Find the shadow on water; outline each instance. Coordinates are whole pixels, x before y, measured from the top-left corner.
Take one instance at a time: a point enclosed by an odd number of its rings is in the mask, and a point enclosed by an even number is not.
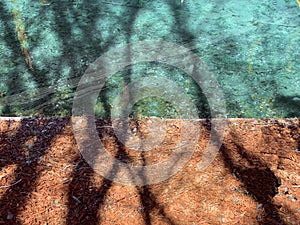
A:
[[[102,205],[103,205],[108,192],[113,184],[111,180],[104,179],[98,188],[92,186],[91,178],[96,174],[92,171],[89,174],[80,172],[82,166],[88,168],[88,164],[81,158],[78,158],[76,166],[72,174],[72,181],[69,187],[69,210],[67,218],[67,224],[81,224],[86,223],[101,224],[102,219],[98,212]],[[153,195],[148,187],[144,186],[145,187],[137,187],[139,195],[142,210],[142,214],[145,224],[151,224],[150,212],[155,208],[159,210],[160,215],[171,224],[175,224],[166,215],[162,207],[157,202],[154,195]],[[130,7],[130,13],[128,21],[120,21],[124,26],[127,35],[127,43],[130,42],[131,29],[132,29],[131,25],[125,25],[130,24],[135,20],[138,11],[138,7]],[[115,157],[122,160],[129,161],[132,160],[125,151],[124,145],[118,141],[116,137],[115,138],[118,148]],[[106,91],[105,89],[100,92],[100,99],[106,111],[106,116],[111,114]],[[131,66],[128,69],[127,75],[123,77],[123,86],[127,86],[131,81]],[[83,192],[86,193],[86,198],[78,200],[75,196]],[[111,167],[111,171],[118,171],[119,169],[116,163]],[[132,90],[126,89],[126,95],[131,96],[132,94]],[[101,125],[106,127],[112,125],[111,121]],[[127,61],[130,62],[131,53],[127,52]],[[126,114],[126,109],[123,109],[122,114]],[[100,131],[99,136],[101,137],[104,133]],[[115,136],[112,132],[110,135]],[[123,117],[127,115],[119,115]],[[136,179],[133,176],[132,179]],[[124,104],[125,108],[126,104]]]
[[[67,224],[81,224],[85,223],[92,224],[101,224],[102,219],[98,212],[103,205],[109,191],[113,184],[111,180],[104,179],[98,188],[92,186],[91,178],[96,174],[93,171],[87,175],[86,173],[80,171],[83,165],[88,166],[82,158],[77,158],[78,162],[72,174],[72,181],[69,187],[69,210],[67,218]],[[142,212],[142,216],[146,225],[151,225],[151,220],[150,213],[154,208],[159,210],[160,215],[171,224],[176,224],[170,220],[164,212],[163,208],[156,201],[155,197],[147,186],[143,187],[137,187],[139,195]],[[118,148],[115,157],[124,161],[130,161],[131,159],[125,151],[124,145],[118,141],[116,137],[115,138]],[[100,98],[105,107],[107,115],[110,115],[110,108],[107,103],[108,99],[107,92],[106,94],[105,90],[100,93]],[[123,86],[127,86],[131,81],[131,68],[129,68],[127,74],[123,79]],[[131,12],[129,21],[134,21],[138,10],[137,8],[131,7]],[[126,32],[128,34],[127,41],[130,42],[131,27],[127,25]],[[75,196],[82,192],[86,193],[85,198],[78,200]],[[123,101],[130,101],[132,95],[131,90],[125,89],[129,93],[124,93],[130,97]],[[110,171],[119,171],[117,164],[114,164]],[[111,121],[106,124],[102,124],[103,127],[111,126]],[[130,62],[131,53],[127,52],[128,62]],[[126,109],[124,108],[122,113],[125,114]],[[98,135],[103,137],[103,132]],[[112,132],[110,135],[115,136]],[[132,179],[136,179],[133,176]],[[124,104],[125,108],[126,104]]]
[[[111,181],[104,178],[100,186],[100,187],[93,186],[91,178],[95,175],[94,170],[87,174],[81,171],[82,167],[86,167],[91,169],[88,165],[82,158],[78,158],[77,162],[72,174],[72,180],[69,187],[69,211],[67,217],[67,224],[82,224],[84,223],[101,224],[102,218],[98,212],[102,205],[103,205],[109,191],[113,184]],[[165,214],[162,207],[157,203],[155,198],[151,193],[150,189],[146,187],[137,187],[138,190],[143,218],[146,225],[151,224],[150,212],[154,208],[159,208],[160,214],[172,224],[170,219]],[[139,9],[131,6],[129,16],[128,21],[120,21],[120,23],[124,24],[127,36],[127,42],[130,43],[131,25],[125,25],[135,20],[136,15]],[[129,161],[131,160],[125,151],[124,145],[118,141],[116,137],[115,138],[118,148],[115,157],[122,160]],[[108,97],[105,89],[100,92],[100,99],[106,111],[106,116],[111,114],[108,102]],[[123,77],[123,86],[127,86],[131,81],[131,66],[128,69],[127,75]],[[110,172],[119,170],[117,164],[113,164]],[[86,193],[84,199],[77,199],[75,195],[79,196],[82,192]],[[132,94],[132,90],[126,89],[126,95],[131,96]],[[127,61],[130,62],[131,53],[127,52]],[[110,120],[108,123],[101,125],[106,127],[112,125]],[[100,131],[99,134],[100,138],[105,134]],[[126,109],[123,109],[122,114],[126,114]],[[115,136],[112,132],[110,135]],[[122,117],[127,115],[119,115]],[[126,104],[124,104],[125,108]]]
[[[12,98],[9,98],[13,101],[6,104],[2,114],[7,115],[13,115],[16,111],[20,111],[24,110],[25,115],[28,108],[34,108],[38,110],[43,106],[45,101],[49,100],[52,96],[39,92],[43,89],[36,89],[37,96],[41,96],[39,100],[35,102],[30,102],[29,99],[23,101],[19,99],[19,102],[17,99],[16,94],[26,91],[25,88],[23,74],[29,71],[29,67],[26,63],[25,57],[22,52],[21,48],[21,44],[17,37],[18,37],[14,20],[13,22],[13,17],[12,12],[5,10],[8,8],[0,1],[0,18],[4,25],[4,39],[7,45],[8,50],[13,54],[10,57],[15,65],[9,73],[9,79],[7,79],[7,83],[8,91],[7,96],[15,96]],[[45,86],[49,83],[49,78],[45,75],[45,71],[41,70],[35,67],[34,70],[30,72],[31,76],[32,82],[39,86],[42,84]],[[25,67],[27,71],[22,71]],[[12,107],[13,104],[16,107]],[[18,110],[17,107],[21,107]]]
[[[7,221],[7,217],[12,215],[11,224],[22,224],[16,218],[26,203],[26,199],[34,189],[38,174],[37,168],[39,159],[46,154],[52,141],[61,131],[66,123],[52,123],[46,119],[42,124],[34,119],[23,119],[16,134],[10,137],[4,136],[6,142],[6,148],[1,150],[1,159],[0,164],[1,168],[16,163],[15,180],[18,184],[8,188],[0,200],[0,214],[2,220]],[[234,142],[233,149],[237,149],[237,154],[233,155],[231,146],[222,145],[221,152],[226,166],[244,185],[249,194],[257,201],[262,204],[267,216],[261,220],[260,224],[284,224],[283,220],[276,205],[272,202],[272,198],[278,193],[279,180],[270,169],[260,159],[249,153],[238,141],[238,137],[232,134]],[[93,184],[93,177],[95,173],[82,157],[78,157],[74,162],[75,167],[72,172],[68,193],[68,211],[66,221],[67,225],[76,224],[101,224],[103,219],[99,213],[99,210],[103,205],[113,184],[111,180],[103,179],[98,188]],[[67,62],[61,63],[61,68],[66,64],[71,64],[76,61],[78,57],[83,57],[80,49],[75,49],[69,45],[68,37],[72,35],[72,23],[61,18],[67,8],[76,20],[76,13],[69,7],[67,2],[60,2],[56,1],[50,6],[55,14],[55,24],[63,29],[57,32],[62,42],[64,57]],[[155,209],[165,222],[172,225],[176,224],[165,212],[163,207],[158,202],[156,196],[152,193],[150,185],[136,188],[139,196],[143,219],[146,225],[152,224],[151,214]],[[84,40],[97,48],[92,51],[93,57],[109,48],[109,42],[100,47],[97,42],[90,36],[100,17],[87,17],[89,27],[77,22],[84,32]],[[18,58],[21,53],[15,33],[13,23],[5,26],[6,32],[5,38],[15,57]],[[129,43],[133,28],[129,24],[134,21],[138,12],[138,7],[130,7],[131,11],[127,21],[120,19],[127,34],[126,41]],[[27,157],[22,150],[27,140],[34,135],[37,143],[43,138],[42,146],[32,146]],[[178,4],[170,3],[170,6],[175,13],[176,24],[184,27],[186,19],[178,10]],[[131,160],[124,147],[115,137],[118,148],[115,157],[127,161]],[[108,102],[108,94],[105,90],[100,93],[100,99],[104,106],[107,115],[110,115],[110,108]],[[178,33],[181,41],[193,40],[194,36],[182,28]],[[1,20],[10,21],[12,16],[6,11],[0,1],[0,10]],[[14,80],[21,81],[17,76],[9,81],[9,89],[15,90],[15,85],[22,86]],[[124,78],[124,85],[128,85],[131,81],[130,77],[131,73],[129,69],[129,75]],[[94,1],[84,1],[84,9],[89,12],[89,6]],[[40,82],[42,71],[36,71],[36,83]],[[28,162],[25,166],[23,161],[18,161],[18,158],[27,158]],[[113,165],[110,171],[118,171],[117,165]],[[93,6],[95,11],[101,11],[101,6]],[[100,140],[106,133],[100,130],[99,135]],[[111,126],[111,121],[107,121],[103,126]],[[146,165],[146,159],[142,154],[143,165]],[[141,170],[141,179],[147,179]],[[236,161],[234,155],[243,160]],[[251,168],[246,166],[244,162],[251,165]],[[12,148],[16,151],[11,156]],[[9,201],[11,205],[4,205]],[[115,40],[112,36],[110,41]],[[11,111],[8,107],[7,112]],[[128,57],[130,61],[130,52]]]
[[[297,96],[288,97],[282,96],[277,96],[275,99],[274,105],[277,109],[281,111],[289,118],[299,117],[300,107],[300,98]]]
[[[6,42],[9,51],[10,50],[11,51],[13,59],[19,59],[22,54],[19,41],[18,40],[16,33],[14,21],[13,23],[12,18],[12,13],[6,10],[5,4],[2,2],[0,2],[0,20],[3,21],[4,27],[4,39]],[[16,93],[14,92],[17,90],[21,90],[23,85],[20,78],[19,75],[18,67],[17,66],[10,72],[10,77],[7,83],[8,91],[8,95],[12,95]],[[3,113],[9,115],[11,112],[11,106],[9,105],[5,105],[5,107],[3,111]]]

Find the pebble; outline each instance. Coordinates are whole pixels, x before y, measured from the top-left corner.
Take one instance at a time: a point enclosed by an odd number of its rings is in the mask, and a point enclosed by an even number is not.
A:
[[[289,196],[292,201],[296,201],[296,199],[292,194]]]
[[[257,210],[260,210],[263,206],[263,204],[261,203],[257,205],[259,206],[256,207]]]
[[[10,212],[8,212],[7,216],[7,220],[9,220],[13,219],[14,215]]]

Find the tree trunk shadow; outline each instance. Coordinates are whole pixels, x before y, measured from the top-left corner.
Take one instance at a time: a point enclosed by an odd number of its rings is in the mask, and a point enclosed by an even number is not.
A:
[[[275,205],[273,201],[273,197],[278,193],[278,188],[281,184],[280,178],[276,177],[269,167],[260,159],[245,149],[240,143],[238,136],[232,132],[231,133],[233,144],[229,145],[223,144],[220,150],[222,156],[226,167],[230,169],[231,173],[235,175],[238,180],[243,184],[245,188],[247,193],[253,197],[258,203],[262,204],[265,214],[261,219],[258,217],[259,224],[285,224],[282,217],[279,213],[280,206]]]

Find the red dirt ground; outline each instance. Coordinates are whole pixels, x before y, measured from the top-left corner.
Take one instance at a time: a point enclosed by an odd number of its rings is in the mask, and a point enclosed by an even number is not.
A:
[[[201,159],[209,137],[210,121],[190,121],[199,124],[201,133],[192,157],[181,171],[161,183],[140,187],[122,185],[105,179],[95,172],[82,158],[75,142],[70,119],[64,119],[40,119],[0,120],[0,224],[68,224],[128,224],[132,225],[167,224],[177,225],[206,224],[300,224],[300,124],[298,119],[273,120],[232,119],[228,121],[225,138],[217,156],[211,165],[204,171],[200,171],[197,166]],[[122,160],[132,164],[151,164],[167,158],[178,142],[181,126],[181,120],[166,120],[166,135],[162,144],[153,151],[148,152],[141,158],[139,154],[120,145],[114,136],[108,120],[97,120],[96,124],[102,141],[107,150]],[[153,118],[146,118],[137,122],[137,132],[143,133]]]

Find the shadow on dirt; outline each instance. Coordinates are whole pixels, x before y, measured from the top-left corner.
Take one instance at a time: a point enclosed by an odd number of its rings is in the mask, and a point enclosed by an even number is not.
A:
[[[80,224],[101,224],[103,219],[99,211],[103,205],[108,195],[109,190],[112,188],[113,182],[107,179],[103,178],[101,185],[99,187],[95,187],[92,180],[95,173],[91,167],[87,164],[83,158],[80,157],[75,160],[76,165],[72,173],[71,182],[69,186],[69,193],[68,191],[69,199],[67,221],[67,225]],[[169,224],[173,225],[177,224],[169,218],[164,211],[164,208],[158,203],[154,194],[152,194],[149,186],[144,186],[142,187],[136,187],[140,202],[139,213],[141,213],[145,225],[149,225],[152,224],[150,215],[153,210],[157,211],[161,218]],[[125,162],[129,162],[132,160],[125,151],[124,145],[118,141],[111,129],[104,131],[98,133],[101,139],[105,134],[115,138],[118,148],[114,157]],[[99,127],[107,127],[111,126],[111,122],[102,120],[96,125]],[[118,171],[119,169],[115,163],[109,171]],[[79,200],[78,196],[82,196]]]
[[[253,197],[258,203],[260,203],[264,210],[264,215],[261,217],[259,214],[257,218],[259,224],[285,224],[278,210],[280,206],[275,205],[272,200],[275,195],[278,194],[278,188],[281,184],[280,178],[276,177],[274,173],[258,158],[245,149],[242,144],[240,144],[238,137],[232,131],[231,134],[233,143],[232,146],[227,146],[223,144],[220,150],[225,163],[225,166],[230,169],[231,173],[243,184],[245,188],[247,193]]]
[[[15,134],[9,135],[11,134],[2,133],[1,137],[1,145],[2,147],[0,155],[1,160],[0,163],[0,169],[12,165],[16,165],[16,169],[14,171],[14,181],[8,186],[6,188],[5,194],[0,199],[0,222],[4,222],[6,224],[21,224],[21,222],[17,219],[18,215],[23,209],[26,204],[28,198],[35,189],[36,185],[35,183],[39,177],[39,175],[44,169],[39,168],[41,157],[47,154],[50,148],[51,143],[62,130],[65,126],[68,120],[58,120],[46,119],[42,120],[32,119],[21,119],[20,126]]]

